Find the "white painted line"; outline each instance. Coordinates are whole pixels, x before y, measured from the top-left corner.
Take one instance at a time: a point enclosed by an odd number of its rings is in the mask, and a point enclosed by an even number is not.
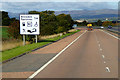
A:
[[[100,44],[97,45],[100,47]]]
[[[109,72],[110,72],[110,71],[109,67],[106,67],[106,71]]]
[[[106,63],[105,60],[104,63]]]
[[[76,41],[84,34],[86,33],[86,29],[82,34],[73,41],[68,45],[61,51],[54,57],[44,65],[39,69],[35,72],[29,77],[25,80],[31,80],[33,78],[45,68],[52,62],[63,52],[69,47]]]
[[[103,58],[106,58],[104,57],[106,56],[102,55]]]
[[[100,51],[102,51],[102,48],[100,48]]]
[[[101,30],[99,31],[102,31],[111,36],[119,40],[120,40],[120,38],[117,37],[105,31]]]

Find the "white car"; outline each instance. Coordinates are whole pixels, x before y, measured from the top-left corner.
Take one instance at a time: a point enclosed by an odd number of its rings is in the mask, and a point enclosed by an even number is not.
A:
[[[103,29],[105,27],[102,26],[99,28]]]

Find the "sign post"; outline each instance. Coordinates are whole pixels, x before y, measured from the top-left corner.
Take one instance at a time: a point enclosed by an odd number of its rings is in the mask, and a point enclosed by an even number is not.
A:
[[[36,44],[37,42],[37,34],[36,36]]]
[[[35,35],[36,37],[36,44],[37,42],[37,35],[41,34],[38,32],[40,31],[39,28],[40,30],[39,26],[40,28],[39,21],[39,14],[20,14],[20,34],[23,35],[23,45],[25,45],[25,35]]]
[[[23,45],[25,45],[26,44],[25,39],[25,35],[23,35]]]

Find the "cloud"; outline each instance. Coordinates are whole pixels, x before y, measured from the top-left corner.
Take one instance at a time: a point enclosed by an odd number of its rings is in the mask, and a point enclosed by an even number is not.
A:
[[[2,3],[0,3],[0,11],[2,8]]]
[[[119,0],[1,0],[4,2],[119,2]]]
[[[83,9],[87,10],[91,10],[104,9],[117,9],[117,2],[108,2],[110,3],[106,2],[3,2],[2,5],[2,9],[7,11],[10,12],[19,13],[23,13],[33,10],[39,11],[52,10],[56,11],[69,10],[83,10]]]

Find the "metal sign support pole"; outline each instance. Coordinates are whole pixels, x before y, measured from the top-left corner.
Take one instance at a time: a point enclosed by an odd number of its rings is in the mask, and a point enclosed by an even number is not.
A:
[[[37,42],[37,34],[36,36],[36,44]]]
[[[23,45],[27,44],[25,42],[25,35],[23,35]]]

